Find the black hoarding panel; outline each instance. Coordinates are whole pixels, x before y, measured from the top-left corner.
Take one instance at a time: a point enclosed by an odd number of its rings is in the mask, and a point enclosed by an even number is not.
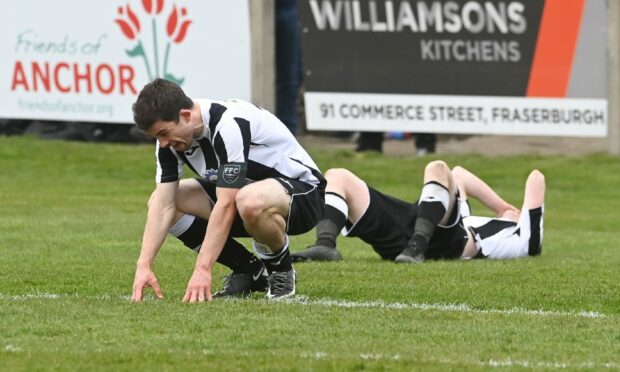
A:
[[[304,32],[304,61],[306,73],[305,91],[368,93],[472,95],[483,96],[525,96],[544,1],[538,0],[486,1],[344,0],[303,0],[301,9]]]

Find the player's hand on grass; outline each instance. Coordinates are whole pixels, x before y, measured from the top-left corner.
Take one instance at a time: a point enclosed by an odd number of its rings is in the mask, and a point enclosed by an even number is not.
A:
[[[211,301],[212,299],[211,287],[212,277],[210,269],[206,269],[196,268],[193,273],[191,278],[188,283],[186,291],[182,301],[191,303],[198,302]]]
[[[148,268],[138,267],[136,270],[134,282],[133,286],[132,301],[138,302],[143,300],[144,293],[144,289],[151,287],[153,290],[157,298],[161,299],[163,298],[163,294],[156,277],[154,273]]]

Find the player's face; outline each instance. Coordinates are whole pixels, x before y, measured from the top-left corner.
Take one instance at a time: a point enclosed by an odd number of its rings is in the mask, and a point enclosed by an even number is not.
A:
[[[173,121],[165,121],[159,120],[146,132],[151,136],[158,139],[160,146],[165,148],[172,147],[177,151],[182,152],[188,150],[193,140],[193,130],[188,121],[184,116],[180,116],[178,124]]]

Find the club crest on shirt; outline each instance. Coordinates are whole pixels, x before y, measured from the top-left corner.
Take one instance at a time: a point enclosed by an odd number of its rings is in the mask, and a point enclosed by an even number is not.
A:
[[[241,171],[241,166],[238,164],[228,164],[223,167],[222,175],[225,182],[229,184],[233,184],[234,183],[239,179]]]

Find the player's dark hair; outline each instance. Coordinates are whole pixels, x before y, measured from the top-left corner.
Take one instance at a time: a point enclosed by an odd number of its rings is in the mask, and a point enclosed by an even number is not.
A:
[[[155,78],[153,81],[145,85],[141,91],[132,107],[135,125],[142,131],[147,130],[158,120],[179,122],[179,111],[182,109],[191,109],[193,106],[193,101],[186,95],[178,84],[161,78]]]

